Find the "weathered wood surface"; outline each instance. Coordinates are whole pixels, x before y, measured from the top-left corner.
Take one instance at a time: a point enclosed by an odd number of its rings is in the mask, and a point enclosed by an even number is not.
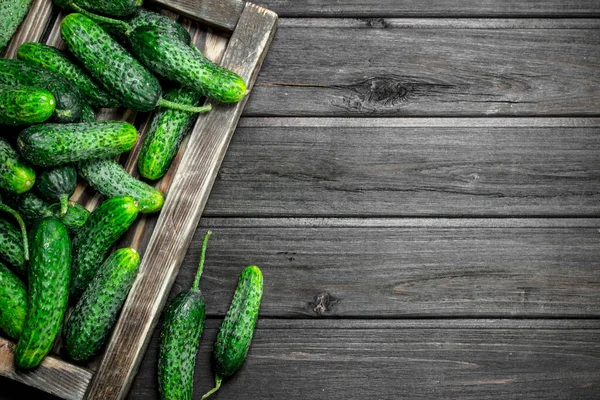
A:
[[[597,50],[600,39],[600,20],[591,19],[555,20],[515,19],[383,19],[379,20],[341,19],[284,19],[261,71],[261,77],[252,94],[245,110],[247,116],[437,116],[590,116],[597,115],[600,108],[600,54]]]
[[[244,9],[245,2],[241,0],[152,0],[152,2],[162,7],[173,10],[182,15],[225,31],[232,32],[235,28],[240,17]]]
[[[302,322],[260,320],[246,363],[239,373],[223,385],[215,399],[390,399],[541,399],[597,399],[600,382],[600,324],[596,321],[466,321],[458,320],[432,321],[376,321],[345,320]],[[202,339],[195,377],[194,398],[198,398],[211,387],[213,377],[210,371],[210,353],[219,321],[209,320]],[[130,399],[157,399],[156,367],[157,339],[156,334],[144,360],[143,366],[130,394]]]

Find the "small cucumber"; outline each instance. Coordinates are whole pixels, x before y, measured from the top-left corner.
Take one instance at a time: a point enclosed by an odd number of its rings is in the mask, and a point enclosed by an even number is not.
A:
[[[213,351],[213,362],[215,373],[215,387],[203,396],[203,400],[215,392],[220,388],[223,379],[233,375],[241,366],[245,359],[251,343],[259,312],[263,289],[263,277],[259,268],[255,266],[249,266],[242,271],[231,305],[219,329]]]
[[[82,110],[82,114],[80,119],[79,122],[84,123],[92,123],[97,121],[96,115],[94,109],[88,104],[84,104]]]
[[[0,137],[0,188],[11,193],[20,194],[30,190],[34,185],[36,176],[34,171],[29,165],[24,162],[12,146],[4,139]]]
[[[14,357],[16,366],[21,369],[30,369],[36,367],[50,350],[59,331],[67,307],[70,281],[71,245],[67,228],[58,218],[48,217],[37,221],[31,231],[31,241],[32,245],[31,258],[28,268],[28,312],[23,332],[16,346]]]
[[[118,312],[126,298],[129,291],[135,279],[140,262],[139,253],[133,248],[123,248],[116,251],[102,264],[79,300],[66,323],[63,335],[66,354],[74,360],[86,360],[93,356],[103,345],[117,317]]]
[[[59,75],[76,85],[86,101],[96,107],[118,107],[119,103],[109,94],[102,89],[96,82],[92,80],[82,68],[77,65],[65,54],[59,49],[41,43],[29,42],[21,45],[18,50],[17,55],[18,59],[33,65],[42,67]]]
[[[23,245],[22,242],[23,240],[22,233],[10,223],[4,219],[0,219],[0,258],[12,266],[22,276],[26,277],[26,263]],[[0,317],[2,312],[0,310]]]
[[[54,112],[56,107],[56,101],[52,93],[45,89],[21,86],[12,86],[0,84],[0,124],[13,126],[30,125],[43,122],[50,118]]]
[[[0,2],[0,52],[2,52],[27,14],[32,4],[33,0],[4,0]]]
[[[165,175],[177,153],[180,144],[183,139],[189,132],[196,118],[197,115],[182,111],[159,108],[153,117],[149,130],[144,139],[138,160],[138,169],[142,177],[153,180],[159,179]],[[187,88],[180,87],[169,90],[165,95],[166,99],[184,104],[195,105],[199,103],[201,95]]]
[[[117,121],[103,121],[92,123],[57,124],[41,124],[30,127],[22,131],[17,138],[17,146],[22,156],[32,164],[46,167],[55,166],[87,159],[115,156],[131,149],[137,141],[137,129],[129,123]]]
[[[57,122],[65,123],[78,121],[81,115],[82,105],[83,101],[80,92],[74,84],[55,73],[38,66],[32,65],[20,60],[8,59],[0,59],[0,84],[16,86],[30,86],[48,90],[52,93],[55,98],[56,102],[54,114],[52,118]]]
[[[143,2],[142,0],[62,0],[53,0],[57,5],[68,10],[73,9],[73,6],[82,8],[85,10],[110,16],[121,17],[129,15],[136,12],[141,6]]]
[[[60,216],[65,215],[68,209],[68,205],[69,199],[75,190],[77,183],[77,173],[74,167],[69,164],[68,164],[42,171],[37,180],[37,190],[44,199],[52,203],[60,201],[61,207]]]
[[[160,397],[164,400],[176,399],[183,400],[192,400],[193,378],[197,351],[204,326],[205,312],[205,305],[203,296],[198,287],[203,270],[207,243],[212,231],[208,231],[204,238],[198,270],[191,289],[180,292],[173,300],[165,312],[163,326],[161,331],[159,352],[158,371],[158,380]]]
[[[134,58],[116,41],[91,19],[81,14],[70,14],[61,22],[61,34],[69,49],[93,77],[99,81],[105,88],[118,99],[120,103],[133,110],[140,111],[152,111],[157,105],[161,106],[193,112],[204,112],[209,111],[211,107],[193,107],[174,103],[161,98],[162,90],[158,81],[147,69]]]
[[[138,214],[137,204],[133,198],[125,196],[126,197],[114,197],[106,200],[90,214],[89,218],[73,239],[73,253],[71,295],[74,299],[78,298],[87,287],[90,281],[101,264],[107,252],[134,221]]]
[[[138,204],[139,211],[143,213],[153,213],[158,211],[162,208],[164,201],[164,195],[158,190],[144,182],[136,179],[126,172],[124,168],[114,159],[98,159],[82,161],[78,163],[78,169],[79,173],[95,190],[108,197],[125,196],[129,196],[135,199]]]
[[[60,215],[61,211],[61,204],[57,203],[50,205],[48,209],[52,216],[60,217],[61,221],[66,225],[70,233],[73,234],[79,231],[84,225],[91,213],[83,206],[75,202],[69,201],[67,211],[65,215]]]
[[[21,336],[25,322],[27,313],[27,293],[25,285],[18,277],[5,266],[0,263],[0,327],[10,338],[17,339]]]

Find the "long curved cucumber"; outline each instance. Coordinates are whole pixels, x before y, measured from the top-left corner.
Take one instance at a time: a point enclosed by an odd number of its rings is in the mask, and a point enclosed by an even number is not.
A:
[[[56,101],[54,96],[49,90],[32,87],[20,86],[11,86],[0,83],[0,125],[18,126],[35,124],[43,122],[50,118],[54,112],[56,107]]]
[[[12,272],[5,266],[0,263],[0,328],[10,337],[17,340],[22,334],[27,314],[27,293],[25,284]]]

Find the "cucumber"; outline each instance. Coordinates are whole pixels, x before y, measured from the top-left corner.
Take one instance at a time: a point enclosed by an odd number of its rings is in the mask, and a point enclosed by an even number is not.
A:
[[[50,350],[59,331],[68,303],[69,288],[70,282],[71,245],[67,228],[58,218],[48,217],[37,221],[31,231],[31,241],[32,245],[31,258],[28,268],[28,312],[23,332],[17,344],[14,355],[15,365],[21,369],[30,369],[36,367]]]
[[[162,208],[164,201],[164,195],[158,190],[144,182],[136,179],[127,173],[119,163],[112,159],[95,159],[91,160],[82,161],[78,163],[78,173],[96,190],[107,197],[124,196],[129,196],[135,199],[138,204],[139,211],[143,213],[153,213],[158,211]]]
[[[22,156],[32,164],[46,167],[55,166],[87,159],[115,156],[131,149],[137,141],[137,129],[129,123],[118,121],[103,121],[92,123],[57,124],[41,124],[30,127],[22,131],[17,138],[17,146]]]
[[[180,144],[183,139],[190,131],[196,118],[195,114],[182,111],[159,108],[153,117],[149,130],[144,139],[138,160],[138,169],[142,177],[153,180],[159,179],[165,175],[177,153]],[[183,104],[196,105],[199,103],[201,95],[189,89],[181,87],[172,89],[165,94],[165,98]]]
[[[0,124],[13,126],[30,125],[43,122],[52,116],[56,107],[56,101],[52,93],[45,89],[22,86],[12,86],[0,84]]]
[[[125,196],[111,198],[105,201],[91,213],[85,224],[78,232],[73,240],[73,253],[71,295],[75,300],[83,293],[110,248],[129,227],[137,217],[138,213],[137,204],[133,198]]]
[[[61,123],[78,121],[81,115],[82,105],[82,100],[80,92],[74,84],[55,73],[38,66],[32,65],[20,60],[6,59],[0,59],[0,84],[10,85],[15,86],[19,85],[36,87],[48,90],[55,96],[56,103],[53,120]]]
[[[17,339],[21,336],[25,322],[27,313],[27,293],[25,285],[18,277],[5,266],[0,263],[0,327],[10,338]]]
[[[63,335],[63,341],[66,354],[74,360],[86,360],[93,356],[103,345],[117,317],[118,312],[126,298],[136,276],[140,261],[139,253],[135,249],[129,248],[123,248],[116,251],[103,263],[78,302],[66,323]]]
[[[176,399],[185,400],[192,400],[194,367],[200,339],[204,328],[205,310],[204,298],[199,288],[199,283],[203,270],[207,243],[212,231],[208,231],[204,238],[203,242],[198,270],[191,289],[180,292],[173,300],[165,312],[163,326],[161,331],[159,352],[158,371],[158,380],[160,397],[164,400]]]
[[[96,117],[95,112],[92,107],[88,104],[84,104],[82,110],[82,114],[80,119],[79,122],[84,123],[92,123],[97,121]]]
[[[143,2],[142,0],[74,0],[76,1],[68,0],[54,0],[55,4],[68,10],[73,9],[78,9],[74,7],[80,7],[85,10],[110,16],[123,17],[136,12],[141,6]]]
[[[175,39],[188,45],[191,43],[191,37],[188,31],[180,24],[168,17],[162,14],[143,9],[140,9],[133,18],[128,21],[130,27],[130,31],[143,26],[152,26],[160,28],[161,30],[174,37]]]
[[[135,59],[116,41],[107,34],[99,25],[89,18],[80,14],[70,14],[61,22],[61,34],[69,49],[88,71],[96,79],[125,106],[135,111],[152,111],[157,105],[161,106],[193,112],[204,112],[209,111],[211,107],[192,107],[171,102],[161,98],[162,90],[158,81],[152,74]]]
[[[34,185],[36,176],[34,170],[26,163],[19,156],[13,147],[4,139],[0,137],[0,188],[11,193],[20,194],[30,190]]]
[[[213,362],[215,374],[215,387],[205,394],[202,399],[206,398],[215,392],[220,388],[223,379],[233,375],[243,364],[250,346],[259,312],[263,289],[263,277],[259,268],[255,266],[249,266],[242,271],[231,305],[219,329],[213,351]]]
[[[33,0],[4,0],[0,2],[0,52],[2,52],[27,14],[32,4]]]
[[[38,177],[37,182],[37,189],[43,199],[51,203],[60,202],[61,206],[60,216],[65,215],[67,211],[69,199],[75,190],[77,183],[77,173],[75,169],[72,165],[68,164],[42,171]]]
[[[22,276],[26,276],[26,263],[24,249],[22,243],[23,240],[22,233],[10,223],[4,219],[0,219],[0,258],[15,268],[16,271]],[[0,310],[0,318],[2,313]]]
[[[85,101],[96,107],[118,107],[119,103],[109,94],[102,89],[97,83],[93,81],[81,67],[77,65],[65,54],[59,49],[41,43],[29,42],[21,45],[18,50],[17,55],[18,59],[33,65],[37,65],[55,73],[70,81],[78,88]]]
[[[155,73],[190,88],[207,97],[225,103],[238,102],[248,93],[244,80],[237,74],[216,64],[208,59],[196,48],[185,44],[179,41],[159,28],[152,26],[143,26],[134,30],[129,37],[129,41],[134,54],[145,66]]]
[[[90,212],[83,206],[75,202],[69,201],[67,211],[65,215],[60,215],[61,211],[61,204],[57,203],[50,205],[48,209],[52,216],[60,217],[61,221],[66,225],[70,233],[73,234],[79,231],[80,228],[83,227],[90,215]]]

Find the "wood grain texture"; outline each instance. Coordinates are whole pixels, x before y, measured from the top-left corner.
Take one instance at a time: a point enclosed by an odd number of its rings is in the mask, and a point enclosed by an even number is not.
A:
[[[43,36],[52,18],[53,7],[52,0],[34,0],[28,13],[24,20],[7,46],[4,50],[1,55],[2,58],[15,58],[18,48],[22,43],[34,41],[35,42],[39,41]]]
[[[193,131],[203,133],[190,138],[170,188],[165,204],[156,224],[155,232],[147,246],[138,277],[124,306],[101,364],[88,391],[88,399],[115,399],[124,397],[137,370],[140,361],[158,317],[197,224],[224,154],[246,101],[232,105],[214,104],[212,112],[199,118]],[[278,16],[267,10],[248,3],[230,40],[222,61],[222,65],[235,71],[246,80],[251,89],[273,35]]]
[[[234,30],[243,11],[245,2],[241,0],[152,0],[152,2],[160,6],[174,11],[183,16],[196,20],[213,27],[229,32]]]
[[[68,400],[78,400],[83,399],[86,390],[92,376],[90,372],[78,366],[66,362],[52,356],[46,357],[38,367],[31,371],[23,372],[15,371],[14,366],[14,351],[16,344],[6,339],[0,338],[0,375],[36,388],[41,389],[48,393],[55,395]],[[7,392],[2,391],[5,393],[0,393],[0,397]]]
[[[600,382],[600,349],[597,345],[600,336],[599,321],[477,321],[446,320],[442,323],[426,321],[375,321],[343,320],[306,322],[269,320],[260,320],[246,363],[234,377],[224,383],[215,399],[390,399],[461,399],[485,400],[508,399],[596,399]],[[158,342],[156,334],[145,357],[142,369],[131,390],[130,399],[157,399],[156,367]],[[195,377],[194,398],[198,398],[211,387],[210,354],[219,321],[209,320],[201,342]]]
[[[595,116],[600,108],[600,53],[596,50],[600,39],[600,20],[546,20],[414,19],[381,19],[376,21],[355,19],[284,19],[281,25],[245,111],[246,116],[554,116]]]

